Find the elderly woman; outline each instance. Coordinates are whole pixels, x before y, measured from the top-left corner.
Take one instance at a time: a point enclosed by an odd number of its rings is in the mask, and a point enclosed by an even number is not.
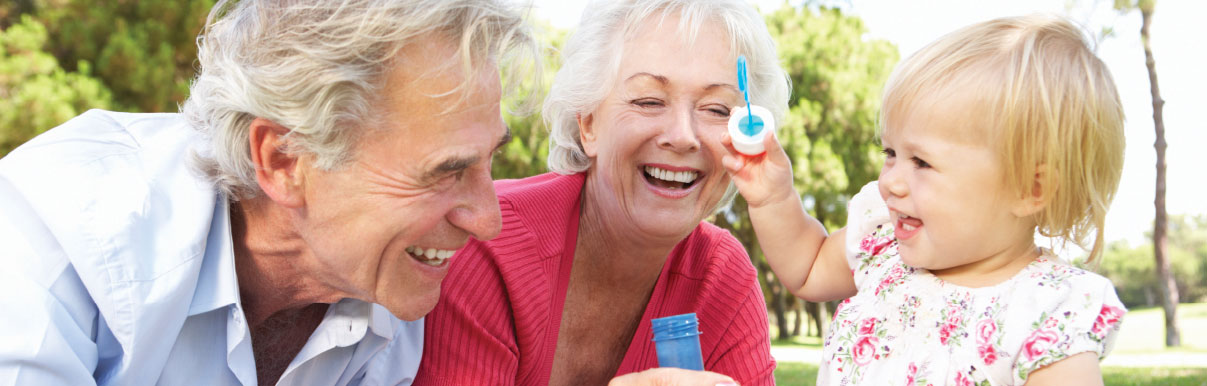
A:
[[[555,172],[520,180],[496,181],[503,221],[501,234],[491,241],[474,241],[454,256],[448,279],[441,302],[427,319],[424,357],[416,384],[605,384],[611,377],[657,367],[650,319],[691,312],[698,314],[705,369],[730,376],[743,384],[770,384],[775,363],[770,356],[767,316],[756,274],[742,245],[727,232],[704,221],[733,196],[730,182],[722,166],[723,139],[731,109],[744,104],[737,81],[735,61],[739,54],[749,57],[752,101],[783,116],[788,92],[786,76],[778,66],[773,43],[759,14],[743,1],[610,0],[592,3],[564,51],[565,58],[543,109],[553,129],[549,165]]]

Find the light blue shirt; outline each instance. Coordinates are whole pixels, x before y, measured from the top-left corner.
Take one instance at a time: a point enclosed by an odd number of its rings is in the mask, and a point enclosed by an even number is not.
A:
[[[191,147],[201,142],[199,135],[174,114],[126,114],[92,110],[40,136],[0,160],[0,385],[152,385],[257,385],[250,335],[241,307],[226,198],[188,167]],[[325,317],[277,383],[284,385],[391,385],[412,383],[422,351],[423,320],[408,322],[397,319],[381,306],[346,298],[329,307]]]

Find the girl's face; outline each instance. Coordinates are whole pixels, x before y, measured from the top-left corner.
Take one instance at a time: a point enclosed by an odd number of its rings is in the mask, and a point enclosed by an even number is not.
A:
[[[669,16],[664,20],[651,17],[632,39],[625,42],[623,55],[610,93],[594,111],[580,117],[581,138],[586,154],[594,160],[588,175],[586,201],[608,215],[606,227],[634,234],[622,235],[628,240],[651,240],[678,242],[712,212],[730,183],[719,161],[726,152],[719,142],[726,130],[730,110],[742,99],[736,83],[735,58],[731,55],[724,31],[716,24],[704,23],[692,43],[679,31],[677,18]]]
[[[890,210],[902,260],[909,266],[928,269],[941,278],[979,285],[976,279],[1009,267],[1019,259],[1033,256],[1035,250],[1033,236],[1035,226],[1028,210],[1031,201],[1017,195],[1006,184],[997,147],[972,133],[985,133],[979,126],[984,119],[975,119],[977,112],[966,99],[957,97],[919,110],[903,113],[901,119],[887,121],[882,139],[886,160],[879,178],[880,192]]]

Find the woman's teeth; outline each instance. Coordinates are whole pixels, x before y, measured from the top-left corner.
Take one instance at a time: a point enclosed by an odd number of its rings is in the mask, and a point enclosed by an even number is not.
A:
[[[405,249],[408,254],[417,261],[433,266],[438,266],[442,264],[455,253],[455,250],[441,250],[433,248],[423,248],[414,246],[410,246]]]
[[[643,169],[648,175],[661,181],[683,183],[685,187],[695,181],[698,177],[698,173],[693,171],[687,171],[675,172],[651,166],[647,166]]]

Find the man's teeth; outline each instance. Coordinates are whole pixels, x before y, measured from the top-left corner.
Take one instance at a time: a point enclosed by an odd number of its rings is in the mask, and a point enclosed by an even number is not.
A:
[[[651,166],[645,166],[645,172],[652,176],[661,180],[672,182],[679,182],[688,184],[694,181],[698,176],[698,172],[690,171],[675,172]]]
[[[436,266],[443,264],[445,260],[452,256],[455,252],[455,250],[441,250],[433,248],[421,248],[423,247],[410,246],[405,249],[407,253],[414,257],[419,261],[429,265]]]

